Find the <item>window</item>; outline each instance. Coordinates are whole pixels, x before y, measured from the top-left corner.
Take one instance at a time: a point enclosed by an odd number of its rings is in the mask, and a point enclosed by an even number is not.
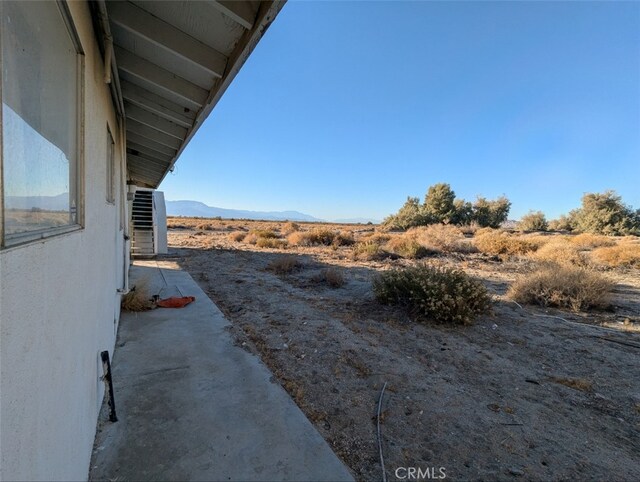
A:
[[[109,129],[107,127],[107,154],[106,177],[106,199],[108,203],[113,204],[115,203],[115,162],[114,158],[115,148],[113,137]]]
[[[2,175],[2,245],[12,245],[76,228],[80,225],[79,167],[80,163],[79,148],[80,143],[79,118],[81,110],[82,60],[76,34],[72,31],[66,3],[44,2],[0,2],[1,22],[0,36],[1,52],[1,121],[2,127],[0,164]]]

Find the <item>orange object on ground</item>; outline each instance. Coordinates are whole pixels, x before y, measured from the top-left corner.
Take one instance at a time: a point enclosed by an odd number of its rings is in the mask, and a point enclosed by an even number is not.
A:
[[[194,301],[195,301],[195,297],[191,296],[185,297],[172,297],[165,299],[159,300],[156,304],[161,307],[168,308],[181,308],[189,304]]]

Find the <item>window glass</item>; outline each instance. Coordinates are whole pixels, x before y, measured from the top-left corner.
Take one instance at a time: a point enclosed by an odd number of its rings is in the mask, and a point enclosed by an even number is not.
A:
[[[2,149],[4,212],[4,238],[78,223],[77,185],[76,181],[78,157],[78,53],[72,40],[61,12],[56,2],[3,2],[1,24],[2,66]]]

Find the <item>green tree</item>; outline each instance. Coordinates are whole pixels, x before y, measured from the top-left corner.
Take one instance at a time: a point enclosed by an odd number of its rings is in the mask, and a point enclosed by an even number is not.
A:
[[[548,225],[548,229],[552,231],[571,231],[574,229],[572,219],[570,216],[565,215],[561,215],[556,219],[549,221]]]
[[[454,209],[455,211],[451,223],[455,225],[469,225],[473,220],[473,204],[463,199],[456,199],[454,202]]]
[[[548,224],[545,216],[543,212],[539,211],[531,211],[522,217],[517,226],[518,230],[523,231],[546,231],[548,228]]]
[[[389,216],[383,221],[383,225],[391,229],[400,229],[405,230],[415,226],[427,224],[427,218],[424,212],[423,208],[418,197],[408,197],[407,200],[397,213]]]
[[[511,205],[511,203],[506,197],[502,196],[494,200],[488,200],[485,198],[479,196],[473,206],[473,220],[477,222],[481,227],[499,228],[501,224],[507,220]]]
[[[635,211],[629,206],[624,204],[621,197],[612,190],[608,190],[602,193],[587,193],[582,198],[582,207],[571,212],[570,217],[575,230],[583,232],[611,235],[640,234],[640,210]]]
[[[451,222],[456,212],[454,204],[455,194],[448,183],[438,183],[429,187],[425,197],[423,208],[428,219],[434,223],[442,223],[447,224]]]

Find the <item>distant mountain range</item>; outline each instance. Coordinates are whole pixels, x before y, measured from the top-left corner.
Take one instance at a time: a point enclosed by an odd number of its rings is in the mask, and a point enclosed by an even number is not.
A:
[[[15,209],[26,210],[37,209],[49,211],[69,211],[69,192],[53,196],[7,196],[5,199],[5,207],[8,209]]]
[[[180,200],[178,201],[166,201],[166,207],[167,215],[172,216],[199,217],[213,218],[218,217],[225,218],[282,221],[324,222],[326,221],[307,214],[296,211],[256,211],[229,209],[209,206],[201,202],[189,200]],[[364,218],[355,218],[351,219],[340,219],[332,222],[345,223],[360,223],[364,224],[371,222],[376,223],[376,220]]]
[[[366,224],[370,223],[375,224],[380,224],[380,220],[378,220],[370,218],[348,218],[344,219],[336,219],[332,221],[336,223],[353,224]]]
[[[174,216],[202,217],[213,218],[217,217],[226,218],[283,221],[281,220],[315,222],[321,222],[322,220],[300,212],[294,211],[277,211],[269,212],[229,209],[209,206],[201,202],[186,200],[178,201],[166,201],[166,205],[167,215]]]

